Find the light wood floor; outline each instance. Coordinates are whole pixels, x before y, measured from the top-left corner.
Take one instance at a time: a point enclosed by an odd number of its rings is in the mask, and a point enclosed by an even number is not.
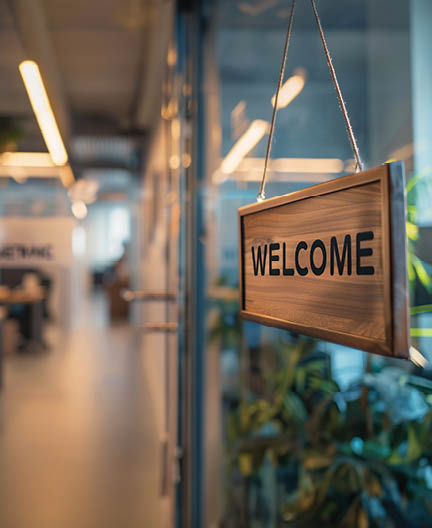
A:
[[[49,352],[36,355],[15,355],[6,359],[5,388],[0,395],[0,528],[165,528],[160,498],[160,445],[155,433],[155,422],[148,392],[149,384],[136,338],[127,325],[108,328],[100,301],[87,313],[83,312],[75,330],[65,335],[58,334],[50,337],[53,346]]]

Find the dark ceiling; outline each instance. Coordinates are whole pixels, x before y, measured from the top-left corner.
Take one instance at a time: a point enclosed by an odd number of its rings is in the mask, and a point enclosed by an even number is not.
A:
[[[88,138],[95,153],[98,138],[129,139],[141,148],[159,107],[162,80],[171,28],[173,2],[169,0],[16,0],[0,0],[0,119],[11,120],[20,131],[18,151],[47,151],[17,68],[23,59],[33,59],[38,63],[66,146],[72,158],[79,150],[73,147],[77,138]]]

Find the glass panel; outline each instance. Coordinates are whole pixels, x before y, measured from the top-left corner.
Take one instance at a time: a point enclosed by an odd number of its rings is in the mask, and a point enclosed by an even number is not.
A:
[[[210,32],[206,94],[209,128],[207,213],[208,297],[208,343],[220,353],[223,451],[223,526],[227,528],[296,526],[363,527],[432,526],[432,481],[431,440],[432,372],[428,360],[432,360],[432,206],[432,98],[432,64],[430,60],[432,7],[428,0],[367,0],[326,0],[317,3],[364,163],[369,168],[393,159],[405,160],[407,173],[409,260],[413,344],[417,350],[416,363],[389,359],[239,320],[237,297],[237,207],[256,201],[263,166],[268,129],[291,3],[279,2],[218,0],[208,9],[214,32]],[[280,195],[353,172],[353,156],[309,2],[299,1],[285,75],[285,105],[278,113],[266,197]],[[248,147],[232,150],[242,140]]]

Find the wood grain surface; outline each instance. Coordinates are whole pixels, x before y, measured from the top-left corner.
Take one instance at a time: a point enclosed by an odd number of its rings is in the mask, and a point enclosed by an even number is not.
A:
[[[403,183],[403,170],[395,173],[395,163],[362,173],[344,177],[294,193],[239,209],[240,255],[241,315],[245,318],[266,324],[284,328],[377,353],[408,358],[409,340],[406,330],[400,331],[408,319],[406,268],[405,218],[398,218],[405,214],[404,195],[400,192],[401,178]],[[392,224],[396,225],[399,233],[392,232]],[[393,283],[393,274],[398,281],[397,289]],[[396,261],[398,268],[397,274],[392,270]],[[392,195],[394,184],[399,192]]]

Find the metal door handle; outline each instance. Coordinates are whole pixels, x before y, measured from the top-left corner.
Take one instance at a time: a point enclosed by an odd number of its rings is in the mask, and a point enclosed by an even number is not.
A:
[[[145,323],[137,327],[142,331],[148,333],[158,332],[167,333],[174,333],[178,331],[178,323],[174,322],[162,322],[160,323]]]
[[[161,473],[162,475],[161,488],[161,492],[159,496],[164,497],[168,496],[169,490],[169,471],[170,467],[169,460],[169,445],[167,439],[161,443],[162,465],[162,469]]]
[[[173,301],[177,300],[177,292],[175,291],[141,290],[129,290],[125,289],[127,290],[122,290],[121,295],[124,300],[128,302],[137,301]]]

